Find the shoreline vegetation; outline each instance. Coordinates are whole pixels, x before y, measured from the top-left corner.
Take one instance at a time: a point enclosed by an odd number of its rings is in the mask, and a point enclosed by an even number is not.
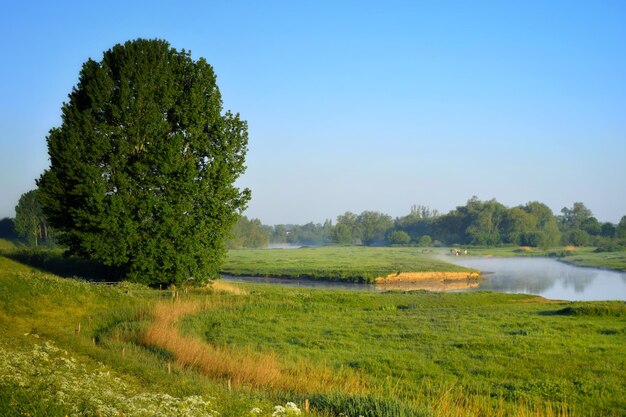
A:
[[[459,257],[452,255],[449,248],[391,247],[341,246],[321,246],[292,249],[247,249],[231,250],[221,272],[227,275],[266,278],[301,279],[380,284],[419,282],[429,281],[433,283],[444,281],[454,281],[471,283],[481,279],[479,271],[469,269],[450,263]],[[598,252],[592,247],[566,247],[543,250],[534,248],[509,246],[496,248],[470,247],[458,252],[467,254],[461,257],[551,257],[573,265],[608,269],[619,271],[626,271],[626,251],[618,252]]]
[[[476,275],[478,271],[446,262],[420,248],[347,246],[323,246],[284,250],[248,249],[230,251],[221,272],[233,276],[242,276],[303,279],[337,281],[360,283],[374,283],[388,278],[399,277],[408,280],[424,280],[439,281],[445,279],[464,279]]]

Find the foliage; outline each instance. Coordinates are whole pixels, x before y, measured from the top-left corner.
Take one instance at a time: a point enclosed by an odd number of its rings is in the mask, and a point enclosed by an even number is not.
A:
[[[620,221],[616,227],[616,231],[615,233],[617,238],[626,239],[626,215],[620,219]]]
[[[268,246],[269,237],[267,232],[263,227],[259,219],[253,219],[249,220],[246,216],[240,216],[231,231],[231,236],[228,242],[229,249],[254,248],[264,248]]]
[[[405,245],[411,242],[411,238],[408,233],[405,232],[400,230],[394,230],[389,233],[387,237],[387,240],[390,244],[395,245]]]
[[[47,139],[51,165],[38,180],[44,211],[51,224],[59,231],[59,240],[68,247],[70,254],[97,260],[122,269],[131,280],[151,284],[179,284],[191,279],[198,284],[216,276],[226,250],[225,239],[249,198],[249,191],[236,188],[233,183],[245,171],[244,160],[247,149],[247,123],[229,112],[222,114],[222,102],[212,67],[204,59],[192,60],[189,52],[172,49],[166,41],[138,39],[117,45],[105,52],[100,62],[89,60],[83,65],[77,85],[62,108],[62,125],[51,130]]]
[[[210,401],[199,396],[179,398],[163,393],[152,393],[138,392],[102,365],[95,369],[89,369],[49,340],[42,345],[35,344],[32,351],[28,353],[11,351],[0,345],[0,390],[5,404],[19,409],[28,415],[31,407],[42,406],[63,411],[70,416],[88,416],[92,415],[116,417],[122,415],[130,417],[173,416],[187,416],[191,417],[201,415],[209,417],[219,415],[213,408]],[[33,404],[25,403],[28,393],[37,395],[37,402]]]
[[[24,239],[32,246],[37,246],[41,243],[51,244],[53,242],[52,233],[48,225],[43,213],[40,201],[39,191],[36,189],[23,194],[20,198],[18,204],[15,209],[16,215],[14,222],[15,230],[20,237]]]
[[[577,229],[572,231],[571,231],[568,236],[568,242],[570,245],[577,246],[586,246],[589,242],[589,234],[583,230]]]
[[[392,226],[392,219],[390,216],[383,213],[372,211],[364,211],[359,215],[357,220],[361,230],[361,241],[366,245],[371,245],[375,243],[379,243],[384,241],[385,234]]]
[[[18,237],[15,230],[14,219],[6,217],[1,219],[0,220],[0,239],[5,239],[12,240]]]
[[[431,237],[427,235],[424,235],[420,237],[418,242],[419,246],[426,247],[431,246],[432,242],[433,244]]]

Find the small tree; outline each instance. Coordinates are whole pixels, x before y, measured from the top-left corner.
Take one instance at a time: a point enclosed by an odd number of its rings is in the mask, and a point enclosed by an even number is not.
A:
[[[623,239],[621,238],[626,238],[626,216],[623,216],[617,226],[615,234],[617,238]]]
[[[395,245],[405,245],[409,243],[410,243],[411,239],[409,235],[405,232],[400,230],[395,230],[390,232],[387,238],[387,240],[390,244]]]
[[[419,242],[418,241],[419,246],[426,247],[430,246],[433,244],[432,239],[429,235],[424,235],[420,237]]]
[[[189,52],[173,49],[166,41],[137,39],[116,46],[105,52],[101,61],[88,60],[82,67],[78,83],[62,108],[62,125],[51,130],[47,139],[51,165],[38,180],[44,212],[51,223],[60,231],[59,240],[67,246],[70,253],[120,268],[131,280],[154,285],[186,282],[189,278],[198,284],[218,275],[220,263],[226,252],[225,239],[249,199],[249,190],[239,190],[233,183],[245,170],[244,161],[247,150],[247,124],[236,115],[222,112],[222,102],[213,69],[204,59],[192,60]]]
[[[18,236],[24,239],[32,246],[39,246],[40,243],[47,242],[50,235],[49,227],[44,217],[41,205],[39,199],[39,194],[38,190],[31,190],[20,197],[18,204],[15,209],[16,213],[14,224]]]

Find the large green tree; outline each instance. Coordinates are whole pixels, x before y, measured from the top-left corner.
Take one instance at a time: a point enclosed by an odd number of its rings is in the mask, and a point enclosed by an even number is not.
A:
[[[43,207],[48,219],[60,233],[59,240],[68,247],[69,253],[98,260],[121,269],[131,280],[152,285],[191,282],[200,283],[216,276],[226,250],[225,239],[250,197],[250,191],[237,189],[233,182],[244,172],[248,138],[246,122],[237,115],[222,110],[222,102],[213,68],[203,59],[193,60],[189,52],[173,49],[166,41],[138,39],[117,45],[104,53],[101,61],[88,60],[83,66],[77,84],[62,107],[62,125],[51,130],[47,140],[51,165],[38,180]]]

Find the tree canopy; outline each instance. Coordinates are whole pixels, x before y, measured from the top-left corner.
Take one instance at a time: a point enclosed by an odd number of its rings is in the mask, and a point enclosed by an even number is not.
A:
[[[199,283],[216,276],[226,250],[225,239],[251,196],[249,190],[237,188],[233,183],[245,170],[244,162],[248,143],[247,124],[238,115],[222,111],[222,102],[213,69],[202,57],[194,62],[189,52],[173,49],[166,41],[140,39],[116,45],[104,53],[101,61],[88,60],[83,66],[77,84],[62,107],[62,125],[51,130],[47,139],[51,164],[38,181],[44,213],[59,233],[58,240],[68,247],[68,253],[96,260],[120,268],[130,280],[151,284],[179,284],[188,280]]]
[[[40,243],[50,243],[51,233],[50,229],[45,219],[39,199],[39,191],[35,189],[22,194],[15,209],[16,215],[14,222],[14,226],[18,236],[24,239],[30,246],[39,246]]]

